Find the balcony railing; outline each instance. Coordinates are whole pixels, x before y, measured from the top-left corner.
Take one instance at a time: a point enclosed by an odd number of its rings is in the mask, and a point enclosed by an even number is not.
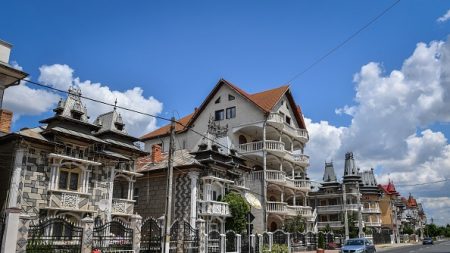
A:
[[[318,222],[317,224],[318,228],[324,228],[328,225],[332,228],[338,228],[343,227],[343,223],[340,221],[327,221],[325,222]]]
[[[305,167],[309,165],[309,156],[304,154],[297,154],[290,152],[286,152],[286,154],[285,158],[301,165]]]
[[[347,210],[358,211],[360,209],[360,205],[356,204],[347,204],[346,207]]]
[[[125,199],[113,198],[112,203],[112,213],[119,214],[133,214],[133,212],[134,202],[130,200]]]
[[[91,203],[89,194],[82,193],[74,191],[58,190],[51,190],[48,205],[49,208],[61,209],[66,210],[75,210],[90,211],[94,209],[94,207]]]
[[[304,129],[296,128],[285,122],[284,118],[281,114],[277,113],[270,113],[268,117],[268,122],[279,124],[283,126],[283,130],[292,136],[302,139],[305,143],[309,140],[309,136],[307,131]]]
[[[287,214],[288,210],[287,205],[287,203],[283,202],[267,202],[267,212],[272,213],[283,214]]]
[[[322,213],[330,213],[339,212],[343,210],[343,206],[341,205],[330,205],[326,206],[317,206],[317,213],[321,214]]]
[[[367,226],[377,227],[381,226],[381,221],[377,221],[379,222],[375,221],[376,222],[372,221],[373,222],[368,221],[364,221],[364,225]]]
[[[286,182],[286,176],[285,172],[281,171],[271,170],[266,170],[266,180],[269,181],[279,182],[283,183]]]
[[[296,188],[303,188],[305,190],[309,190],[311,185],[309,180],[300,179],[296,179],[286,178],[287,187],[288,186]]]
[[[288,187],[303,190],[309,190],[311,185],[309,180],[301,179],[295,179],[289,178],[287,177],[285,172],[283,171],[271,170],[266,170],[266,180],[273,183],[282,184]],[[255,171],[257,172],[252,172],[250,176],[250,180],[263,180],[264,171]]]
[[[228,203],[216,201],[206,201],[200,200],[199,203],[199,212],[201,215],[214,216],[231,216]]]
[[[300,215],[303,217],[312,217],[312,214],[311,207],[303,206],[287,206],[288,211],[289,215],[294,215],[292,216]]]
[[[253,142],[241,144],[238,147],[238,151],[241,153],[246,153],[258,151],[262,151],[264,147],[264,141],[259,141],[257,142]],[[278,141],[269,140],[265,141],[265,146],[266,150],[278,151],[282,152],[285,151],[284,144],[285,143]]]
[[[363,209],[363,213],[381,213],[381,212],[380,208],[368,208],[364,207]]]

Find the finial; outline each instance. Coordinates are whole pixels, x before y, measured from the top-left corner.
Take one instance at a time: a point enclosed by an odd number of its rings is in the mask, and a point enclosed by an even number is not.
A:
[[[117,99],[116,97],[114,104],[114,112],[116,110],[117,106]]]

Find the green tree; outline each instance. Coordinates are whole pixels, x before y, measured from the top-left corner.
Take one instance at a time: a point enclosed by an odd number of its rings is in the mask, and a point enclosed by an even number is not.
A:
[[[318,248],[323,249],[325,248],[325,235],[323,233],[319,233],[318,236]]]
[[[292,218],[287,219],[285,222],[285,231],[290,232],[288,233],[300,232],[304,232],[306,224],[306,222],[304,218],[299,214],[298,215]]]
[[[358,222],[355,214],[353,214],[348,216],[348,220],[349,236],[351,238],[357,238],[359,233],[359,228],[356,226],[357,222]]]
[[[406,234],[410,235],[414,233],[414,229],[408,224],[406,224],[403,226],[402,233],[402,234]]]
[[[230,192],[224,197],[223,201],[228,203],[231,213],[231,217],[227,218],[225,226],[227,230],[232,230],[238,233],[242,233],[245,228],[247,223],[246,216],[247,213],[250,212],[250,207],[246,200],[239,194],[235,192]]]

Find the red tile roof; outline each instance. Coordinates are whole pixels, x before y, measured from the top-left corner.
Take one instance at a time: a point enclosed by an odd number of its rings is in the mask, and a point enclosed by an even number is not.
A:
[[[386,185],[379,185],[380,187],[386,194],[390,195],[394,195],[399,196],[400,194],[396,191],[394,183],[392,181],[388,181],[390,182]]]
[[[293,109],[293,111],[296,119],[300,127],[306,129],[306,127],[300,107],[294,102],[292,95],[289,91],[289,86],[285,85],[280,87],[260,92],[252,94],[246,92],[235,85],[223,79],[221,79],[216,85],[201,105],[199,109],[187,116],[186,116],[179,120],[184,125],[189,125],[194,121],[220,88],[222,85],[226,85],[254,104],[265,113],[269,113],[285,93]],[[141,137],[143,141],[157,137],[167,135],[170,129],[170,123]],[[186,130],[182,125],[177,124],[176,132],[181,132]]]

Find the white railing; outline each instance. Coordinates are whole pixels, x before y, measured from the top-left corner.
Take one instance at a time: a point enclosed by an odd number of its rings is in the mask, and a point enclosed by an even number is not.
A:
[[[299,136],[306,141],[309,140],[309,136],[308,132],[304,129],[298,129],[297,131]]]
[[[317,206],[317,213],[323,213],[334,212],[338,212],[342,211],[343,207],[342,205],[329,205],[327,206]]]
[[[286,178],[287,187],[288,186],[296,188],[303,188],[305,190],[309,190],[310,188],[310,181],[308,180],[300,179],[296,179]]]
[[[304,164],[309,165],[309,161],[310,159],[308,155],[302,154],[293,154],[293,157],[294,161],[299,162]]]
[[[127,213],[127,206],[128,202],[126,200],[118,199],[113,199],[112,204],[112,213]]]
[[[267,202],[267,212],[272,213],[287,213],[287,203],[283,202]]]
[[[265,145],[266,150],[278,151],[285,152],[284,143],[279,141],[267,140],[264,145],[264,141],[253,142],[241,144],[240,143],[237,150],[241,153],[245,153],[258,151],[262,151]]]
[[[381,222],[370,222],[364,221],[364,225],[367,226],[373,226],[374,227],[381,226]]]
[[[378,208],[365,208],[364,206],[363,211],[363,213],[381,213],[381,210]]]
[[[268,121],[271,122],[279,123],[282,124],[284,123],[284,119],[282,115],[278,113],[270,113],[268,117]]]
[[[292,215],[300,215],[304,217],[310,217],[312,216],[311,207],[303,206],[287,206],[289,214]]]
[[[332,228],[336,228],[343,227],[343,223],[340,221],[328,221],[326,222],[318,222],[317,225],[319,228],[324,228],[328,225]]]
[[[205,201],[199,200],[199,212],[201,215],[222,216],[231,216],[228,203],[224,202],[214,201]]]
[[[284,171],[268,170],[266,172],[266,179],[267,181],[271,181],[282,182],[282,183],[286,182],[286,173]]]
[[[347,210],[351,210],[358,211],[360,207],[360,205],[356,204],[347,204],[346,207]]]
[[[285,147],[284,143],[279,141],[267,140],[265,144],[267,150],[278,151],[285,151]]]

